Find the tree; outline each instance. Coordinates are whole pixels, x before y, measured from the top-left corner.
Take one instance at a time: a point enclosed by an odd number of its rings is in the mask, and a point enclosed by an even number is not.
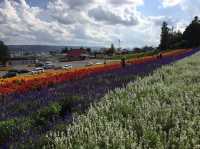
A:
[[[114,53],[115,52],[115,48],[113,43],[112,42],[110,50]]]
[[[114,54],[115,52],[115,48],[113,43],[112,43],[110,48],[107,50],[107,54]]]
[[[189,26],[186,29],[183,34],[183,38],[186,42],[187,43],[187,47],[196,47],[200,45],[200,21],[198,17],[196,16]]]
[[[142,52],[142,49],[137,47],[133,49],[133,52],[140,53],[138,52]]]
[[[160,47],[159,45],[160,49],[161,50],[166,50],[169,46],[169,31],[168,24],[165,22],[163,22],[161,30],[161,36]]]
[[[9,55],[9,51],[7,46],[1,41],[0,42],[0,62],[2,62],[4,64],[9,60],[10,56]]]
[[[169,48],[172,49],[184,48],[185,44],[184,46],[183,38],[183,34],[179,31],[173,31],[172,29],[170,33],[169,31]]]
[[[92,52],[91,48],[88,48],[86,49],[88,53],[91,53]]]
[[[68,52],[69,51],[68,47],[66,47],[60,52],[63,54]]]
[[[115,52],[115,48],[113,43],[112,43],[110,48],[104,51],[105,54],[109,55],[113,55]]]
[[[84,50],[84,47],[80,47],[81,50]]]
[[[151,46],[144,46],[142,49],[143,52],[150,51],[154,50],[155,49]]]

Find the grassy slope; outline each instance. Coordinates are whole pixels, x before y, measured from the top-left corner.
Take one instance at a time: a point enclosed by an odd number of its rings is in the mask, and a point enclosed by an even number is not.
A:
[[[178,148],[183,149],[196,148],[200,148],[200,58],[199,60],[200,54],[196,54],[190,58],[188,58],[169,66],[165,66],[159,70],[158,70],[151,76],[146,77],[143,79],[138,78],[138,80],[134,83],[130,83],[125,89],[118,89],[106,95],[101,103],[93,107],[91,107],[87,115],[80,116],[78,121],[67,127],[65,131],[59,132],[51,132],[49,135],[49,139],[54,143],[56,148],[114,148],[112,149],[121,148]]]
[[[158,50],[155,50],[151,51],[143,52],[131,54],[117,55],[114,56],[110,59],[117,60],[122,60],[120,59],[124,58],[128,60],[129,59],[138,58],[146,56],[150,56],[158,54],[160,52]]]

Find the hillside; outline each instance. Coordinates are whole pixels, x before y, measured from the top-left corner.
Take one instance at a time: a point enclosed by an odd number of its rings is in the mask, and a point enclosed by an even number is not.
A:
[[[58,52],[65,48],[66,47],[70,48],[68,49],[73,48],[73,49],[76,48],[80,48],[80,46],[59,46],[43,45],[8,45],[8,48],[12,51],[17,51],[22,50],[26,52],[45,52],[54,51],[58,51]],[[94,51],[97,50],[99,50],[104,47],[91,47],[93,46],[89,47]]]
[[[8,48],[12,51],[16,51],[23,50],[27,52],[43,52],[56,51],[60,51],[66,46],[56,46],[40,45],[8,45]]]
[[[78,121],[67,127],[56,132],[50,132],[48,138],[55,148],[118,148],[156,148],[160,149],[165,148],[178,148],[183,149],[196,148],[200,148],[200,115],[200,99],[200,58],[199,60],[200,53],[183,60],[172,65],[164,66],[160,70],[155,71],[153,75],[146,77],[142,79],[138,78],[134,83],[130,83],[126,88],[118,89],[106,95],[101,103],[91,107],[87,114],[79,117]]]

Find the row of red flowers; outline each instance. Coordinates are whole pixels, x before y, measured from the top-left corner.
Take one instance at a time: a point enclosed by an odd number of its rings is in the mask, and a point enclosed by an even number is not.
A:
[[[86,68],[74,69],[70,71],[56,71],[48,72],[38,75],[29,76],[17,77],[10,79],[0,80],[0,95],[5,95],[15,93],[23,93],[30,90],[34,89],[38,89],[44,87],[48,87],[49,85],[61,83],[65,81],[70,80],[80,79],[89,75],[93,73],[99,73],[106,72],[111,70],[118,69],[121,67],[120,63],[112,63],[114,64],[110,64],[95,66]],[[154,56],[150,56],[137,59],[129,60],[128,63],[133,64],[138,64],[145,63],[157,60],[158,57],[156,55]],[[187,49],[184,49],[180,50],[176,50],[172,52],[165,52],[161,53],[163,57],[176,56],[184,53],[188,51]]]
[[[94,67],[90,67],[83,69],[75,69],[71,71],[66,71],[48,72],[40,75],[28,76],[27,75],[28,79],[25,77],[20,77],[13,79],[10,82],[9,80],[5,81],[0,86],[0,94],[4,95],[18,92],[22,93],[28,91],[32,89],[37,89],[42,87],[46,87],[50,85],[55,84],[61,83],[65,81],[70,80],[80,79],[93,73],[101,73],[107,71],[108,71],[119,68],[120,66],[120,64],[110,64],[106,65],[103,65]]]

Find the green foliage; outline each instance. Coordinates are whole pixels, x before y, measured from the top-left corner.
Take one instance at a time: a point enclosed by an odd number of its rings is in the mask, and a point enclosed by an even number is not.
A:
[[[0,63],[1,61],[4,65],[9,58],[9,53],[8,48],[1,40],[0,43]]]
[[[65,48],[60,52],[63,54],[68,52],[69,50],[67,46],[66,48]]]
[[[155,55],[159,53],[159,50],[153,50],[151,51],[142,52],[138,53],[130,54],[120,55],[116,55],[111,58],[114,60],[121,60],[123,58],[127,59],[126,60],[130,59],[143,57],[146,56],[150,56]]]
[[[12,128],[13,129],[15,125],[16,127],[16,120],[7,120],[9,121],[4,121],[0,122],[0,144],[7,140],[12,133],[13,132]]]
[[[60,116],[65,116],[66,114],[67,113],[78,112],[76,108],[76,107],[73,106],[77,103],[80,103],[80,97],[78,96],[71,96],[73,97],[68,97],[62,100],[61,103],[61,107]]]
[[[179,31],[173,31],[173,27],[171,30],[168,26],[166,22],[163,22],[162,28],[160,45],[159,46],[161,50],[173,49],[186,48],[191,48],[200,46],[200,21],[198,17],[196,16],[193,21],[189,24],[183,33],[183,34]]]
[[[169,30],[167,22],[163,22],[162,29],[161,30],[161,34],[160,49],[162,50],[166,50],[168,48],[169,42]]]
[[[105,51],[105,54],[109,55],[113,55],[115,53],[115,49],[114,44],[111,44],[111,47]]]
[[[200,19],[199,21],[198,17],[195,17],[193,21],[191,23],[186,29],[187,30],[185,30],[183,35],[185,40],[186,40],[188,48],[189,47],[195,47],[200,46]]]
[[[14,136],[22,134],[29,128],[31,127],[32,121],[29,119],[9,119],[11,120],[1,121],[0,124],[0,146],[3,142],[4,144],[6,140],[10,139]]]
[[[200,113],[199,108],[200,104],[199,100],[200,94],[200,81],[199,77],[200,71],[200,54],[198,54],[173,65],[165,66],[158,70],[151,76],[146,77],[143,79],[138,78],[135,83],[131,83],[125,88],[116,90],[107,94],[102,102],[90,108],[89,112],[85,115],[80,116],[77,121],[71,125],[66,127],[64,131],[62,125],[62,130],[54,131],[47,134],[47,139],[52,140],[44,147],[49,148],[53,144],[53,148],[109,148],[113,149],[118,148],[153,148],[157,149],[172,148],[182,149],[197,148],[199,147],[200,139]]]
[[[62,106],[58,103],[54,103],[52,104],[47,107],[42,109],[36,113],[34,114],[33,118],[35,122],[36,127],[37,126],[44,125],[48,124],[49,121],[53,121],[53,118],[57,116],[59,116],[60,112],[61,112]]]
[[[19,118],[2,121],[0,123],[0,145],[13,138],[15,138],[26,133],[28,129],[32,129],[37,133],[39,129],[45,128],[48,124],[52,122],[57,118],[63,118],[68,112],[72,113],[79,112],[80,108],[81,107],[77,107],[77,103],[80,103],[84,105],[84,103],[79,96],[71,96],[61,100],[61,99],[56,102],[50,103],[47,107],[43,107],[36,102],[25,102],[22,104],[16,104],[11,107],[9,112],[13,113],[14,112],[26,112],[27,109],[30,108],[38,107],[39,110],[35,112],[31,113],[27,116],[23,118]],[[44,137],[38,138],[38,142],[33,142],[32,138],[23,144],[14,144],[12,145],[16,145],[20,148],[30,148],[30,146],[33,146],[33,148],[41,148],[41,144],[44,144],[49,141],[47,138]],[[62,124],[59,124],[59,129],[59,130],[64,130],[64,126],[63,125],[63,129],[61,129]],[[58,128],[54,128],[57,130]]]

